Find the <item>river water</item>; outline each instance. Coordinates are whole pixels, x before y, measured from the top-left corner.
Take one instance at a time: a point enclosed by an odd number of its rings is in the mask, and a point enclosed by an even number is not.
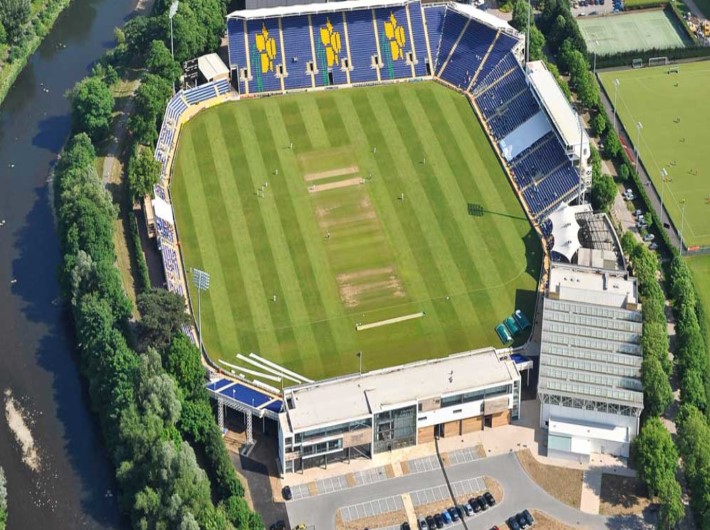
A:
[[[70,133],[69,105],[63,94],[87,73],[92,65],[113,42],[113,28],[123,24],[133,9],[136,0],[73,0],[17,81],[0,108],[0,402],[0,464],[5,470],[8,481],[9,530],[31,530],[116,529],[125,527],[118,514],[112,468],[102,445],[96,423],[89,410],[72,349],[71,329],[64,312],[58,303],[57,272],[60,256],[49,198],[47,180],[56,156]],[[8,400],[18,409],[29,431],[37,457],[38,471],[23,461],[23,448],[14,433],[22,428],[15,420],[14,432],[6,420]]]

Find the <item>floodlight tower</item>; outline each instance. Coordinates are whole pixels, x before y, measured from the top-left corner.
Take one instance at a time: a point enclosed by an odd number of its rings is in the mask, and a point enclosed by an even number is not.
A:
[[[192,272],[193,282],[198,291],[198,325],[199,347],[201,354],[202,352],[203,345],[202,338],[201,313],[201,292],[205,291],[209,288],[210,280],[210,275],[206,272],[192,267]]]
[[[614,89],[614,102],[613,117],[613,121],[614,131],[618,134],[616,121],[617,119],[617,100],[618,88],[620,84],[620,82],[618,78],[613,79]]]
[[[171,55],[174,62],[174,55],[173,32],[173,19],[176,14],[178,10],[179,5],[179,1],[175,0],[170,6],[169,11],[170,26],[171,38]],[[173,90],[173,95],[175,92],[175,85],[174,78],[172,82]]]
[[[637,132],[637,142],[635,146],[635,168],[638,174],[639,155],[640,145],[641,130],[643,129],[643,125],[639,120],[636,124]]]
[[[682,213],[681,230],[680,234],[679,251],[682,256],[683,249],[684,229],[684,223],[685,211],[686,201],[687,200],[683,199],[679,202],[681,202],[682,208]]]
[[[663,227],[664,219],[664,197],[665,183],[669,181],[667,171],[664,166],[661,170],[662,185],[661,198],[661,227]]]

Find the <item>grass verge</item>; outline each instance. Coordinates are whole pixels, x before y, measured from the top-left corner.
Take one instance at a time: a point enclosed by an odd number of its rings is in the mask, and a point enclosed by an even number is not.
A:
[[[534,481],[549,494],[558,500],[570,506],[578,509],[580,507],[583,482],[583,472],[580,470],[550,465],[542,464],[535,459],[529,450],[519,451],[516,454],[523,468]]]

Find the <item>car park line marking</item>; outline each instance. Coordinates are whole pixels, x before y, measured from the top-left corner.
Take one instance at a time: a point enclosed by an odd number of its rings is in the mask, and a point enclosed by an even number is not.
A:
[[[376,516],[382,514],[389,513],[404,509],[404,504],[400,495],[398,495],[365,502],[340,508],[341,515],[344,521],[348,522],[362,518]]]
[[[292,500],[298,500],[310,497],[311,495],[307,484],[301,484],[297,485],[291,486]]]

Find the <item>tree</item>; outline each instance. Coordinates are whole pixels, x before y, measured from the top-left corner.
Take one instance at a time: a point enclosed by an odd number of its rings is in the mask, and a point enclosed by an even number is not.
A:
[[[707,410],[707,401],[706,390],[702,374],[699,370],[693,369],[687,369],[683,371],[680,384],[681,390],[681,398],[684,403],[690,404],[702,411]]]
[[[163,353],[171,343],[174,336],[181,331],[182,326],[189,322],[189,317],[185,311],[184,301],[181,296],[163,289],[154,289],[138,295],[137,304],[141,317],[138,323],[139,350],[144,351],[151,347]]]
[[[533,61],[542,60],[544,57],[544,49],[546,41],[544,36],[540,30],[533,24],[531,24],[530,33],[529,56],[530,60]]]
[[[129,162],[128,171],[128,179],[130,195],[133,201],[137,202],[147,195],[153,196],[154,187],[160,180],[161,165],[159,161],[155,160],[152,149],[148,147],[141,148],[137,146],[133,153]]]
[[[528,17],[530,14],[531,27],[533,24],[533,14],[530,12],[527,1],[523,0],[517,0],[513,5],[512,18],[510,24],[516,29],[521,32],[525,32],[527,27]]]
[[[30,0],[0,0],[0,20],[6,32],[10,44],[17,44],[24,31],[24,27],[28,20],[31,13],[31,7]]]
[[[3,23],[0,20],[0,45],[3,45],[7,43],[8,37],[8,36]]]
[[[660,503],[660,523],[662,528],[675,528],[678,523],[682,520],[685,514],[685,508],[682,499],[682,490],[680,484],[674,479],[668,479],[659,485],[658,491],[658,495]]]
[[[619,178],[623,181],[627,181],[629,178],[631,174],[628,164],[627,165],[625,162],[620,165],[619,176]]]
[[[7,496],[6,481],[3,469],[0,466],[0,530],[5,530],[7,521]]]
[[[109,130],[114,103],[114,99],[109,89],[101,79],[94,77],[90,77],[78,83],[69,94],[71,99],[73,126],[76,132],[86,132],[94,142],[104,140]]]
[[[201,355],[197,347],[183,334],[179,333],[173,339],[164,357],[164,364],[166,369],[176,380],[181,390],[185,393],[186,397],[192,399],[200,397],[204,391],[205,371],[201,363]]]
[[[149,72],[159,76],[171,82],[177,81],[180,77],[181,71],[177,62],[173,60],[170,52],[162,40],[153,40],[150,44],[146,57],[146,66]]]
[[[168,101],[172,94],[172,86],[169,81],[153,74],[147,74],[142,77],[142,82],[135,95],[135,110],[129,121],[129,128],[137,142],[147,145],[152,145],[156,143],[158,135],[158,126],[162,119]]]
[[[655,358],[660,364],[667,376],[671,374],[672,364],[668,355],[669,347],[669,341],[667,331],[667,325],[665,319],[661,321],[644,322],[641,343],[644,358]],[[642,307],[643,312],[646,313],[646,304],[653,304],[644,300]]]
[[[604,134],[608,125],[608,121],[605,113],[599,110],[592,119],[591,122],[592,131],[595,136],[600,137]]]
[[[620,141],[616,133],[612,128],[608,128],[604,140],[604,150],[605,158],[610,159],[614,159],[621,155],[622,147]]]
[[[670,384],[669,379],[660,362],[656,357],[651,356],[644,359],[642,365],[642,381],[644,392],[644,413],[649,416],[661,416],[673,400],[673,391]]]
[[[591,194],[592,204],[595,210],[608,211],[618,191],[612,178],[607,175],[603,175],[592,178],[592,185]]]
[[[658,492],[658,485],[667,480],[675,480],[675,471],[678,459],[678,453],[670,434],[658,417],[652,417],[645,422],[639,434],[634,441],[634,457],[639,474],[648,487],[650,496],[654,497]]]

